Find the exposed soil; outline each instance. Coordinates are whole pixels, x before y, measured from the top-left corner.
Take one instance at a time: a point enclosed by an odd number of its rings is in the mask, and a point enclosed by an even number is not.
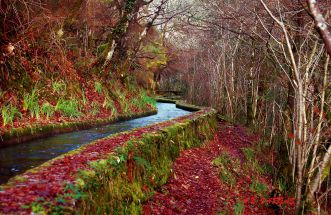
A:
[[[284,199],[282,198],[259,197],[256,193],[249,189],[253,179],[265,184],[268,189],[268,196],[272,189],[271,182],[271,178],[267,175],[259,174],[252,169],[244,167],[245,157],[241,149],[256,144],[259,139],[257,135],[248,134],[246,130],[242,127],[221,122],[213,140],[208,143],[203,147],[182,151],[180,156],[175,162],[172,175],[167,184],[163,186],[155,196],[146,204],[143,207],[145,215],[154,214],[228,214],[234,214],[234,205],[241,201],[244,206],[242,214],[274,214],[278,212],[271,208],[269,203],[277,203],[282,204]],[[238,160],[239,165],[237,169],[232,169],[236,178],[236,182],[230,185],[222,181],[220,176],[220,170],[213,164],[213,160],[226,152],[232,160]],[[293,199],[289,199],[288,203],[293,205]]]

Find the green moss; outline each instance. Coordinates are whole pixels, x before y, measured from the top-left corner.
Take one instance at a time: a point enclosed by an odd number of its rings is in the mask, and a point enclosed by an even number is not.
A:
[[[183,123],[178,123],[165,128],[160,131],[143,135],[142,139],[129,141],[125,146],[117,149],[116,154],[111,156],[104,160],[91,164],[92,169],[96,172],[95,177],[87,179],[83,177],[84,183],[84,193],[89,194],[82,198],[78,208],[81,214],[102,214],[107,213],[116,214],[120,213],[129,214],[138,214],[142,212],[141,204],[149,199],[154,192],[166,183],[171,173],[172,166],[174,161],[179,155],[180,150],[200,145],[209,135],[199,135],[199,133],[211,133],[215,125],[216,113],[199,116],[199,120],[188,120]],[[128,175],[132,175],[132,182],[129,178]],[[207,126],[204,124],[211,124]]]
[[[203,112],[192,119],[188,119],[180,123],[174,124],[156,132],[144,134],[140,139],[132,139],[123,146],[118,148],[100,160],[90,162],[88,167],[79,171],[75,183],[65,185],[65,193],[57,196],[52,200],[41,204],[47,208],[47,213],[70,213],[74,211],[81,214],[139,214],[142,210],[141,206],[143,202],[148,200],[162,185],[166,183],[171,173],[173,163],[183,149],[201,145],[206,139],[210,138],[217,125],[216,115],[215,111],[204,113]],[[131,133],[129,132],[123,132],[91,143],[54,159],[28,172],[29,173],[42,171],[45,166],[51,165],[56,160],[62,159],[66,156],[71,155],[78,154],[87,147],[100,141],[120,135]],[[75,201],[76,208],[64,205],[68,198]],[[23,175],[12,179],[6,186],[15,186],[15,180],[19,180]],[[67,123],[61,125],[61,128],[66,127],[71,128],[78,123]],[[37,201],[32,205],[27,206],[39,210],[40,202]],[[130,117],[130,114],[119,116],[117,119],[122,119]],[[95,123],[105,122],[109,119],[99,120]],[[30,130],[38,130],[38,127],[31,127]]]

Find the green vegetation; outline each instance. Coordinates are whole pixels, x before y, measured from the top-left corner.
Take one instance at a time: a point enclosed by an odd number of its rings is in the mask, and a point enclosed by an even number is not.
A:
[[[236,181],[236,177],[235,176],[231,171],[232,169],[232,165],[236,164],[231,160],[229,155],[226,153],[224,153],[212,161],[213,165],[218,167],[219,169],[219,175],[221,180],[225,183],[231,186],[235,185]]]
[[[106,95],[104,102],[102,106],[108,110],[111,110],[112,114],[112,116],[113,116],[117,115],[117,111],[112,100],[107,96]]]
[[[47,102],[43,104],[41,109],[41,113],[46,116],[47,120],[48,119],[54,114],[55,109],[56,108],[49,103]]]
[[[37,90],[35,89],[33,89],[31,93],[32,94],[24,94],[23,109],[25,110],[29,110],[31,117],[37,117],[35,118],[39,119],[40,115],[39,98],[38,100]]]
[[[195,146],[211,136],[211,129],[216,126],[215,115],[198,119],[197,120],[173,125],[155,134],[146,134],[142,140],[134,140],[130,141],[123,147],[117,148],[115,153],[111,154],[105,159],[97,161],[91,162],[89,170],[81,170],[76,180],[76,183],[80,191],[74,193],[81,196],[79,207],[79,213],[86,214],[138,214],[142,212],[141,204],[152,196],[155,189],[159,188],[166,183],[170,174],[173,161],[179,156],[179,151],[184,148]],[[204,135],[196,135],[199,133]]]
[[[99,82],[97,80],[94,84],[95,91],[100,94],[102,94],[102,89],[103,91],[102,84]]]
[[[80,116],[82,114],[79,109],[79,105],[78,101],[74,100],[66,100],[60,99],[57,103],[54,110],[59,111],[64,115],[70,117],[76,118]]]
[[[142,104],[144,106],[147,104],[151,105],[152,107],[156,108],[156,100],[151,97],[147,96],[146,92],[144,90],[141,94]]]
[[[220,177],[223,182],[229,184],[230,186],[234,186],[236,183],[236,179],[232,173],[226,169],[224,169],[224,170],[220,172]]]
[[[237,215],[242,215],[244,211],[244,203],[241,201],[237,201],[235,205],[233,206],[234,214]]]
[[[250,162],[252,162],[254,160],[255,156],[254,150],[251,148],[242,148],[242,150],[244,154],[246,159]]]
[[[139,96],[133,99],[132,104],[137,107],[141,110],[145,108],[148,104],[149,105],[155,109],[156,109],[156,100],[153,98],[148,96],[145,91],[142,90],[139,95]]]
[[[241,149],[244,154],[247,161],[245,164],[246,167],[247,165],[247,168],[253,169],[257,172],[261,174],[264,174],[269,173],[273,171],[273,167],[271,165],[265,164],[261,165],[259,162],[255,157],[255,151],[253,150],[256,148],[258,148],[255,150],[262,150],[258,147],[260,147],[260,145],[257,145],[254,149],[247,147],[248,148],[243,148]]]
[[[118,88],[115,92],[115,93],[117,97],[123,112],[126,113],[130,112],[129,111],[129,105],[126,100],[126,92],[123,92],[119,89]]]
[[[148,53],[152,53],[155,57],[147,62],[147,65],[146,65],[148,69],[159,68],[167,64],[168,58],[166,53],[167,53],[166,49],[163,47],[161,43],[157,42],[152,42],[154,43],[149,43],[148,45],[144,47],[144,51]]]
[[[222,166],[227,165],[229,164],[231,160],[229,155],[227,155],[229,154],[225,152],[223,153],[218,157],[212,161],[213,165],[218,166]]]
[[[1,112],[3,120],[3,125],[6,126],[7,124],[11,124],[13,127],[13,122],[16,117],[21,117],[22,115],[17,108],[10,104],[9,105],[2,107]]]
[[[62,81],[56,81],[52,83],[52,88],[54,93],[55,92],[59,94],[63,94],[63,92],[66,92],[66,83],[65,85],[64,81],[60,80]]]
[[[98,114],[99,113],[99,109],[100,109],[99,103],[95,102],[93,102],[92,105],[92,110],[91,114],[94,116]]]
[[[257,182],[259,181],[254,180],[251,184],[250,186],[250,190],[253,192],[257,193],[260,196],[266,196],[268,193],[268,186],[263,183]]]

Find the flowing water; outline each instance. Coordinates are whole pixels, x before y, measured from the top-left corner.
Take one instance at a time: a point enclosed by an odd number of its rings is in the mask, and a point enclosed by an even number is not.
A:
[[[134,129],[135,128],[143,127],[151,124],[164,121],[189,114],[191,112],[176,108],[175,104],[165,103],[157,103],[158,113],[154,115],[116,123],[90,129],[67,133],[40,139],[17,145],[10,146],[5,148],[0,148],[0,184],[6,182],[10,178],[27,170],[37,166],[53,158],[77,148],[92,141],[108,136],[108,135]]]

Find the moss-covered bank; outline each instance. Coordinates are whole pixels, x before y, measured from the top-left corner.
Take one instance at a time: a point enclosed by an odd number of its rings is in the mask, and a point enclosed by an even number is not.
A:
[[[134,139],[130,141],[123,147],[117,149],[115,154],[111,155],[107,159],[91,163],[92,172],[83,172],[79,176],[77,180],[82,183],[84,195],[77,207],[81,214],[140,214],[142,211],[142,203],[147,200],[154,194],[155,190],[160,189],[162,185],[166,183],[172,171],[172,167],[173,161],[178,157],[181,150],[199,146],[206,140],[211,138],[217,125],[216,115],[213,110],[196,118],[190,119],[180,122],[152,133],[147,133],[140,139]]]
[[[204,109],[187,116],[122,133],[116,134],[91,143],[45,163],[45,164],[13,178],[6,184],[0,187],[0,214],[9,214],[13,213],[28,214],[32,212],[51,213],[76,213],[78,210],[80,214],[139,214],[142,209],[141,204],[152,196],[155,190],[159,189],[167,180],[170,175],[173,161],[178,157],[181,150],[201,145],[207,139],[211,138],[217,125],[216,112],[212,109]]]

